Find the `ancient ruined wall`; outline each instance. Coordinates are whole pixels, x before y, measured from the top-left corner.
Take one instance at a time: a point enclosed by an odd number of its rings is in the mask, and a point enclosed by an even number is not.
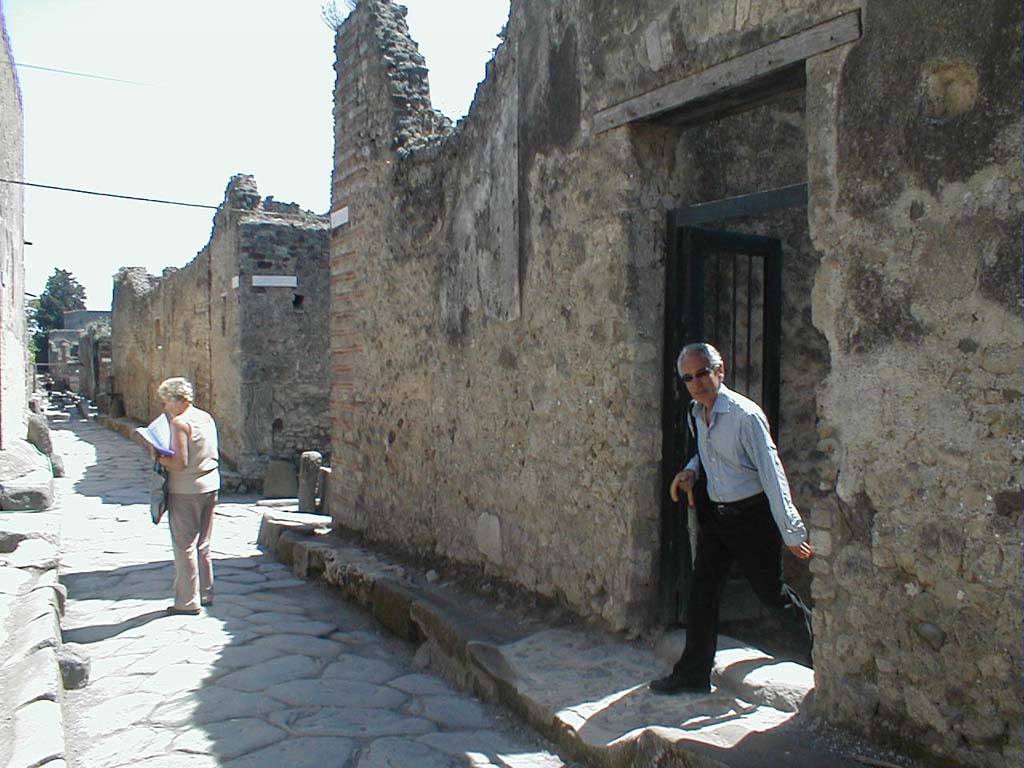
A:
[[[142,421],[152,419],[159,406],[154,390],[159,383],[153,368],[156,347],[152,303],[153,293],[160,279],[147,274],[144,268],[126,267],[120,269],[114,279],[111,319],[111,346],[113,362],[113,392],[120,401],[124,414]]]
[[[27,407],[24,254],[23,188],[15,184],[0,184],[0,450],[24,436]],[[3,39],[0,48],[0,173],[5,179],[23,179],[23,119],[21,95],[5,26],[0,15]]]
[[[81,385],[81,370],[82,366],[79,357],[79,337],[82,331],[65,329],[55,329],[48,334],[48,372],[52,379],[54,387],[60,390],[71,392],[79,392]]]
[[[94,310],[72,310],[63,312],[63,328],[67,330],[85,330],[90,326],[98,323],[105,324],[109,324],[111,313],[108,311]]]
[[[113,373],[112,368],[111,337],[110,325],[104,324],[93,324],[79,336],[79,358],[82,364],[80,379],[80,392],[91,401],[98,406],[101,412],[110,413],[110,397]]]
[[[662,340],[666,211],[763,183],[809,181],[809,208],[772,217],[793,258],[786,282],[783,422],[796,427],[781,445],[819,554],[812,564],[819,712],[835,721],[947,762],[991,767],[1020,759],[1020,241],[1019,7],[1003,0],[943,3],[944,24],[929,23],[934,7],[905,1],[873,2],[513,2],[511,22],[469,116],[452,134],[430,122],[425,80],[396,5],[364,0],[339,32],[332,254],[332,418],[337,476],[331,510],[339,522],[403,546],[471,562],[622,629],[650,621],[657,580],[661,421]],[[808,60],[805,95],[694,129],[639,124],[593,134],[591,120],[598,111],[860,7],[863,39]],[[762,131],[786,133],[784,163],[766,165]]]
[[[163,408],[155,389],[165,378],[182,375],[193,382],[197,406],[210,400],[208,255],[205,250],[182,269],[167,269],[160,278],[147,275],[143,268],[122,268],[115,278],[111,326],[111,349],[113,357],[114,391],[122,399],[125,415],[143,422],[151,421]]]
[[[258,212],[244,216],[238,228],[239,278],[239,337],[243,451],[238,468],[246,477],[261,477],[269,459],[284,459],[294,463],[297,470],[300,453],[311,450],[330,455],[327,374],[328,352],[326,334],[328,319],[328,236],[325,218],[302,211],[297,205],[277,203],[267,198]]]
[[[116,389],[123,397],[126,414],[141,421],[150,419],[161,407],[154,388],[167,376],[184,375],[196,386],[196,405],[212,412],[218,423],[222,459],[240,473],[244,484],[259,487],[268,458],[296,460],[304,449],[329,453],[326,374],[327,356],[327,240],[325,219],[290,205],[261,199],[252,176],[233,177],[216,216],[210,242],[187,266],[154,279],[137,270],[122,270],[115,284],[112,345],[115,362]],[[260,279],[269,279],[272,285],[260,285]]]
[[[166,270],[151,304],[152,321],[156,346],[151,363],[157,385],[168,377],[183,376],[192,382],[195,392],[195,403],[204,410],[211,401],[210,324],[210,251],[206,247],[184,268],[177,270]]]
[[[818,60],[809,70],[810,177],[816,188],[810,218],[815,243],[825,255],[814,285],[814,320],[829,339],[832,370],[820,399],[821,437],[834,446],[838,474],[833,501],[813,522],[828,531],[831,552],[813,565],[820,609],[819,640],[834,649],[819,665],[819,706],[831,717],[860,724],[964,765],[1009,765],[1021,762],[1021,421],[1022,364],[1021,311],[1021,222],[1020,3],[943,3],[943,25],[925,24],[919,4],[871,2],[861,44]]]
[[[335,508],[339,521],[381,538],[486,566],[487,570],[545,594],[560,595],[578,611],[624,627],[649,615],[658,507],[660,370],[659,285],[639,279],[657,272],[662,223],[623,205],[642,184],[627,141],[619,138],[597,156],[582,156],[578,34],[573,26],[554,27],[546,17],[514,20],[509,42],[499,49],[470,116],[451,137],[410,152],[390,127],[392,93],[410,88],[405,62],[391,55],[391,69],[369,57],[364,78],[350,62],[361,51],[404,34],[391,3],[362,4],[339,33],[339,143],[335,176],[335,212],[349,207],[350,222],[335,231],[332,262],[333,300],[335,456],[342,469]],[[535,24],[529,35],[516,36],[515,24]],[[595,219],[593,211],[615,212]]]
[[[239,274],[238,235],[234,212],[257,205],[260,198],[252,177],[235,177],[229,185],[225,197],[225,203],[217,212],[208,249],[211,255],[210,264],[211,329],[210,334],[211,397],[210,406],[218,421],[218,434],[222,458],[236,468],[243,453],[242,422],[243,404],[239,395],[242,358],[240,342],[239,305],[241,294],[235,285]]]

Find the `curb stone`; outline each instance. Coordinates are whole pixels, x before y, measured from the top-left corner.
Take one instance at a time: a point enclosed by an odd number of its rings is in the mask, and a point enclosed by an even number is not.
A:
[[[658,696],[648,691],[646,682],[665,671],[685,633],[670,633],[654,651],[591,629],[529,625],[519,622],[501,605],[488,604],[486,598],[462,592],[454,585],[420,578],[385,557],[334,534],[324,516],[264,509],[257,543],[292,568],[297,577],[319,577],[370,612],[384,626],[401,637],[422,644],[420,651],[432,668],[479,696],[507,707],[576,760],[607,768],[662,766],[753,768],[815,768],[823,764],[843,768],[861,764],[805,746],[794,732],[804,720],[801,712],[813,698],[814,672],[796,663],[776,660],[731,638],[721,636],[713,679],[718,684],[710,694]]]
[[[61,642],[60,618],[63,612],[65,591],[58,581],[58,543],[52,535],[30,530],[23,530],[6,538],[16,544],[12,550],[0,556],[0,617],[7,616],[0,624],[0,689],[0,762],[12,768],[60,768],[65,765],[65,735],[61,709],[62,681],[57,655]],[[14,518],[7,516],[0,518],[0,524],[11,522]]]

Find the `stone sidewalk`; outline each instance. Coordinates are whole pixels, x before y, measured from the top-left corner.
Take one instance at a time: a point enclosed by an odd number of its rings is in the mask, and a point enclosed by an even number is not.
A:
[[[58,723],[39,723],[33,735],[42,757],[34,762],[9,762],[10,768],[48,767],[103,768],[140,765],[150,768],[296,768],[333,765],[339,768],[484,766],[551,767],[568,765],[546,743],[499,708],[481,702],[420,669],[412,645],[382,632],[371,617],[322,584],[299,579],[255,546],[260,518],[253,499],[227,499],[217,510],[214,541],[216,603],[197,617],[167,616],[173,571],[166,523],[154,527],[148,518],[147,461],[141,448],[90,422],[77,422],[54,431],[53,437],[66,461],[68,477],[60,483],[58,515],[61,529],[61,576],[69,594],[62,626],[64,646],[78,651],[91,660],[91,680],[83,689],[62,691],[65,742],[59,746]]]
[[[586,764],[614,768],[663,766],[753,768],[851,768],[864,765],[891,766],[894,762],[868,757],[878,751],[811,721],[800,711],[813,700],[814,671],[793,662],[777,660],[730,638],[721,636],[713,674],[714,688],[709,694],[655,695],[646,686],[651,678],[665,674],[685,643],[685,632],[666,633],[653,648],[570,621],[552,622],[550,617],[512,605],[512,601],[465,590],[455,579],[443,579],[415,564],[402,564],[334,533],[324,517],[276,509],[264,513],[259,542],[291,565],[296,575],[317,576],[369,611],[395,634],[421,643],[420,654],[462,686],[513,711],[562,748],[563,753]]]

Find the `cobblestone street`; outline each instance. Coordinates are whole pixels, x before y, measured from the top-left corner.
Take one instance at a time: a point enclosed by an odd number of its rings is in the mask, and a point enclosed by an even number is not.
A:
[[[56,450],[65,457],[68,478],[58,481],[62,536],[61,579],[68,589],[63,641],[92,660],[89,685],[63,694],[68,761],[73,768],[114,768],[127,765],[163,768],[336,766],[340,768],[475,766],[563,766],[524,726],[416,668],[412,647],[380,632],[371,619],[320,584],[298,579],[255,547],[260,517],[252,498],[227,498],[218,506],[213,539],[216,599],[200,616],[167,616],[173,570],[166,522],[153,526],[148,515],[148,461],[142,449],[90,422],[61,425],[52,432]]]

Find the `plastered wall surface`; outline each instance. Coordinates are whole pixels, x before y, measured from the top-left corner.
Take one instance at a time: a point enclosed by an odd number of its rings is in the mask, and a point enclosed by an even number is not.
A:
[[[335,452],[332,512],[338,522],[391,543],[468,562],[539,593],[557,596],[579,613],[625,631],[650,625],[657,593],[662,389],[663,342],[666,211],[767,185],[808,181],[809,203],[803,212],[728,224],[753,233],[770,227],[786,242],[782,453],[819,552],[804,577],[815,600],[817,707],[821,716],[949,765],[1000,766],[1021,760],[1021,535],[1020,119],[1016,92],[1021,62],[1019,5],[1001,0],[941,3],[944,24],[929,22],[936,9],[909,2],[513,2],[510,21],[468,118],[453,130],[430,110],[424,64],[409,40],[399,5],[368,0],[339,29],[336,150],[332,209],[347,222],[333,229],[331,251],[331,434]],[[689,128],[639,123],[596,133],[591,120],[596,112],[851,11],[860,11],[861,39],[806,59],[802,93],[751,112]]]
[[[11,441],[24,439],[27,409],[27,387],[24,256],[23,188],[14,184],[2,184],[0,188],[0,449],[10,445]],[[22,101],[5,26],[0,15],[0,24],[3,28],[3,39],[0,48],[0,173],[6,179],[21,179],[23,175],[23,122]]]
[[[327,405],[327,236],[325,219],[291,204],[262,198],[252,176],[234,176],[215,217],[210,242],[187,266],[155,278],[135,268],[123,268],[115,281],[112,333],[115,389],[122,396],[126,415],[145,422],[161,411],[155,388],[167,377],[184,374],[196,387],[196,404],[210,411],[217,419],[222,459],[237,471],[245,485],[258,488],[270,458],[297,462],[302,450],[317,450],[330,456]]]

